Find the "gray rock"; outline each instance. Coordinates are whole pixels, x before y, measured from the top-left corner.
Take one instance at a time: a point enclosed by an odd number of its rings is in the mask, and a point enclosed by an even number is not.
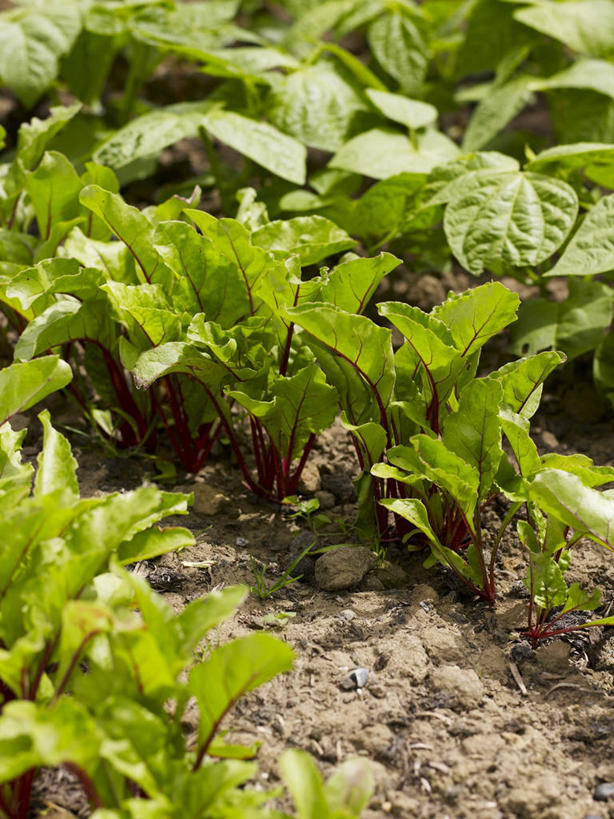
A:
[[[434,688],[442,694],[451,698],[459,705],[467,708],[479,706],[484,694],[483,686],[476,672],[471,669],[462,669],[456,665],[447,665],[432,669],[431,678]]]
[[[369,670],[363,667],[358,668],[350,672],[350,678],[354,680],[357,689],[362,688],[366,685],[369,677]]]
[[[326,591],[335,591],[353,588],[358,585],[369,570],[373,567],[377,560],[377,555],[366,547],[352,546],[342,546],[320,556],[315,564],[315,580],[320,589]]]
[[[597,801],[608,801],[614,797],[614,783],[605,782],[597,785],[594,791],[593,798]]]
[[[334,507],[336,503],[335,496],[330,492],[325,490],[315,491],[315,498],[319,501],[320,507],[322,511],[328,510]]]
[[[308,462],[303,469],[299,483],[299,489],[303,492],[310,494],[313,494],[321,488],[321,478],[319,468],[312,462]]]

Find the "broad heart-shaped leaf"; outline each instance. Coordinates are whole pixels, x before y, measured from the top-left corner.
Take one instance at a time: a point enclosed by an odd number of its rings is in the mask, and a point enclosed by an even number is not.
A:
[[[227,395],[236,400],[255,417],[261,420],[277,450],[281,457],[291,463],[293,459],[300,456],[311,434],[318,434],[331,425],[336,415],[338,406],[335,389],[326,383],[322,372],[316,364],[311,364],[289,377],[277,377],[266,391],[273,395],[272,400],[263,400],[262,396],[257,398],[249,393],[250,381],[245,383],[242,390],[230,390]]]
[[[514,13],[515,19],[527,26],[558,40],[573,50],[581,54],[606,57],[612,55],[614,38],[614,10],[609,0],[570,0],[562,5],[550,2],[533,4],[517,9]]]
[[[295,654],[288,645],[266,633],[250,635],[233,641],[214,650],[205,662],[195,667],[190,673],[188,687],[191,694],[195,696],[200,710],[200,719],[198,730],[200,750],[205,752],[219,728],[220,722],[241,696],[268,681],[278,674],[290,670]]]
[[[356,241],[334,223],[322,216],[315,215],[271,222],[252,233],[252,243],[283,258],[290,253],[296,253],[300,259],[301,266],[307,266],[321,261],[328,256],[350,249],[356,245]]]
[[[429,177],[427,189],[431,197],[426,203],[427,205],[444,204],[452,200],[462,188],[464,176],[475,171],[488,169],[498,172],[510,172],[519,171],[520,165],[516,159],[507,155],[494,151],[476,151],[462,156],[453,161],[439,166],[432,171]]]
[[[603,344],[608,345],[609,330],[613,315],[612,289],[603,282],[586,280],[582,278],[570,278],[568,282],[569,296],[562,302],[558,303],[543,299],[528,300],[520,306],[518,323],[512,329],[512,341],[511,350],[517,354],[532,353],[549,348],[563,349],[569,360]]]
[[[614,551],[614,542],[612,536],[614,529],[614,500],[600,492],[585,485],[580,476],[562,470],[546,468],[536,475],[530,486],[530,497],[544,512],[554,516],[573,529],[577,535],[585,536]]]
[[[306,147],[293,138],[284,134],[272,125],[268,123],[248,118],[231,111],[215,109],[204,116],[202,124],[211,135],[281,178],[299,185],[304,185],[306,177]]]
[[[342,407],[353,424],[373,419],[386,424],[385,411],[392,395],[395,379],[391,331],[377,326],[369,319],[363,316],[350,314],[329,305],[305,306],[287,309],[290,319],[308,332],[316,341],[314,351],[331,384],[338,390]],[[377,412],[376,418],[361,418],[361,413],[369,407]],[[333,356],[319,356],[318,345],[320,345]],[[360,406],[354,406],[354,400],[360,402]]]
[[[338,150],[347,138],[353,118],[357,112],[366,110],[367,106],[356,89],[343,72],[331,64],[321,62],[314,65],[309,65],[291,73],[275,86],[269,100],[270,107],[269,116],[274,125],[310,147],[332,152]]]
[[[55,430],[51,425],[49,412],[46,410],[38,415],[43,427],[44,433],[43,448],[38,457],[38,466],[34,488],[34,496],[52,493],[57,490],[64,490],[78,497],[79,489],[76,474],[77,463],[73,456],[69,443],[66,438]]]
[[[362,133],[346,142],[329,163],[330,167],[349,171],[378,179],[384,179],[402,173],[428,173],[437,166],[454,159],[459,153],[457,146],[445,135],[433,129],[428,129],[416,135],[414,144],[407,136],[391,128],[379,127]]]
[[[382,13],[370,26],[367,33],[368,42],[376,59],[385,71],[397,81],[404,92],[411,94],[420,89],[426,73],[427,63],[427,48],[420,27],[419,15],[415,12],[411,15],[403,12],[399,11]]]
[[[395,94],[370,88],[365,91],[369,99],[378,110],[388,118],[413,130],[433,125],[438,117],[438,111],[433,105],[416,100],[410,99],[400,94]]]
[[[96,185],[88,185],[81,192],[79,201],[103,221],[117,238],[125,244],[135,261],[140,279],[145,282],[152,282],[163,278],[165,267],[161,258],[153,246],[154,227],[144,215],[136,208],[126,204],[121,196],[105,190]]]
[[[72,165],[63,155],[53,151],[48,151],[44,155],[36,170],[27,174],[25,187],[34,207],[41,237],[47,240],[51,235],[52,228],[55,223],[74,219],[80,215],[80,207],[78,197],[83,184]]]
[[[14,363],[0,370],[0,426],[13,416],[28,409],[51,393],[66,386],[72,379],[71,367],[57,356],[45,356],[32,361]]]
[[[543,383],[549,374],[558,366],[566,361],[566,356],[558,352],[551,351],[542,353],[506,364],[488,376],[499,381],[503,387],[503,404],[512,412],[520,414],[523,418],[530,418],[538,410]]]
[[[480,275],[486,267],[498,273],[513,267],[534,266],[545,260],[557,250],[570,232],[578,213],[578,200],[575,191],[565,182],[534,173],[495,172],[483,171],[466,176],[445,210],[444,227],[447,239],[453,252],[461,264],[473,274]]]
[[[520,301],[519,297],[498,282],[491,282],[458,294],[450,294],[446,300],[431,311],[431,315],[443,322],[449,329],[454,341],[464,357],[470,356],[483,346],[490,338],[516,320],[516,314]]]
[[[4,13],[0,19],[0,76],[2,83],[14,91],[27,108],[31,108],[57,76],[60,57],[69,51],[81,28],[81,7],[77,4],[56,1]]]
[[[93,156],[95,161],[112,168],[118,175],[123,185],[142,175],[143,161],[158,157],[164,148],[184,138],[197,136],[205,114],[211,109],[212,103],[208,101],[198,101],[170,105],[138,117],[112,134],[95,152]]]
[[[562,256],[546,276],[590,276],[614,270],[614,242],[612,238],[611,226],[614,213],[614,193],[600,199],[587,215],[567,246]]]
[[[498,469],[502,454],[501,441],[501,429],[498,413],[503,397],[503,389],[497,382],[483,379],[476,379],[465,386],[460,395],[458,409],[445,420],[443,440],[447,447],[476,469],[479,475],[478,500],[485,500],[489,495]]]
[[[185,222],[169,221],[158,225],[155,232],[155,247],[168,267],[181,279],[188,283],[185,309],[194,314],[201,312],[206,314],[207,320],[217,322],[224,327],[231,326],[242,316],[249,312],[249,300],[241,270],[236,261],[230,259],[216,248],[211,241]],[[183,300],[174,298],[174,306],[180,307]]]
[[[381,253],[375,257],[350,259],[339,264],[331,271],[324,270],[321,275],[302,283],[299,292],[298,305],[314,301],[321,301],[335,306],[349,313],[362,314],[382,279],[400,263],[396,257],[389,253]]]

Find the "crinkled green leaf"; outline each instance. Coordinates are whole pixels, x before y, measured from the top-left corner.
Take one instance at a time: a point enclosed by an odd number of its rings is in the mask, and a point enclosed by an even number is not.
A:
[[[557,250],[570,232],[578,213],[578,201],[574,190],[565,182],[534,173],[498,173],[485,171],[476,173],[465,179],[446,208],[444,222],[445,233],[451,248],[460,263],[473,274],[481,274],[485,268],[501,273],[511,267],[534,266],[545,260]]]
[[[552,351],[542,353],[510,362],[492,373],[489,377],[497,380],[503,385],[503,403],[512,412],[520,414],[523,418],[530,418],[538,410],[543,383],[550,373],[558,366],[566,361],[566,357],[561,353]]]
[[[270,107],[269,115],[274,125],[310,147],[332,152],[340,148],[348,136],[353,119],[358,112],[366,110],[367,106],[355,88],[342,73],[331,64],[323,62],[301,68],[291,73],[278,84],[269,99]]]
[[[303,283],[299,292],[298,304],[314,301],[321,301],[335,306],[349,313],[363,313],[381,280],[399,264],[399,260],[390,253],[380,253],[377,257],[348,259],[335,267],[331,272],[324,271],[322,275]]]
[[[404,134],[390,128],[381,127],[365,131],[344,144],[329,163],[330,167],[337,168],[379,179],[386,179],[391,176],[403,173],[428,173],[437,166],[455,158],[459,151],[455,144],[443,134],[433,129],[428,129],[416,135],[415,144]]]
[[[409,94],[414,93],[420,89],[427,70],[427,47],[416,15],[404,14],[399,10],[381,14],[368,28],[367,35],[369,45],[374,56],[383,69],[398,82],[402,90]]]
[[[547,0],[547,2],[532,4],[514,11],[514,16],[516,20],[548,36],[559,40],[569,48],[582,54],[607,57],[614,51],[614,9],[608,0],[569,0],[563,4]]]
[[[611,230],[612,216],[614,212],[614,194],[601,198],[587,215],[567,246],[562,256],[546,276],[590,276],[614,270],[614,243]]]

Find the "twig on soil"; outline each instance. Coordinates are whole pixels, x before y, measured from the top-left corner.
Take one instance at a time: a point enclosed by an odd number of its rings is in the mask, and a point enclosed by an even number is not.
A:
[[[579,684],[566,682],[560,682],[551,687],[547,692],[546,695],[547,696],[551,695],[554,691],[565,688],[568,689],[576,689],[586,693],[595,694],[601,694],[602,692]]]
[[[437,712],[431,711],[423,711],[415,714],[416,718],[424,717],[433,718],[439,719],[440,721],[445,722],[448,726],[452,726],[452,720],[445,715]]]
[[[513,678],[521,693],[525,696],[528,694],[528,691],[517,666],[514,662],[508,660],[508,666]]]

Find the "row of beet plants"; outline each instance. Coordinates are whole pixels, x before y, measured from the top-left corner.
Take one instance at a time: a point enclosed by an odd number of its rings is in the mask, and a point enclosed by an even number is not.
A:
[[[507,526],[524,509],[518,533],[529,549],[530,632],[537,639],[554,629],[551,612],[599,605],[597,596],[584,595],[563,581],[571,545],[586,535],[610,549],[611,499],[595,488],[610,481],[614,473],[578,456],[539,456],[529,434],[529,419],[538,407],[543,381],[565,357],[554,351],[515,360],[492,374],[477,376],[481,346],[506,328],[516,319],[518,297],[496,282],[450,298],[428,315],[403,303],[380,304],[381,324],[361,315],[382,278],[396,266],[398,260],[386,252],[372,259],[348,254],[355,242],[333,223],[318,215],[271,222],[251,190],[244,190],[236,219],[215,218],[197,208],[198,189],[190,201],[176,197],[143,212],[124,203],[110,169],[90,163],[80,177],[63,155],[45,149],[48,140],[75,112],[59,108],[50,119],[22,127],[17,155],[6,176],[15,184],[10,229],[3,232],[8,260],[3,264],[0,297],[19,334],[14,353],[18,360],[29,360],[54,348],[71,363],[75,378],[70,388],[89,418],[118,443],[154,451],[164,439],[188,471],[199,471],[217,441],[227,441],[252,492],[279,500],[294,493],[318,434],[331,425],[339,409],[355,444],[359,463],[357,532],[380,546],[394,535],[432,551],[432,561],[446,564],[477,596],[494,603],[496,555]],[[481,523],[482,510],[499,494],[512,506],[493,547],[487,549]],[[313,270],[325,258],[347,252],[332,269]],[[394,326],[403,340],[395,349],[386,322]],[[505,453],[502,441],[507,440],[513,458]]]

